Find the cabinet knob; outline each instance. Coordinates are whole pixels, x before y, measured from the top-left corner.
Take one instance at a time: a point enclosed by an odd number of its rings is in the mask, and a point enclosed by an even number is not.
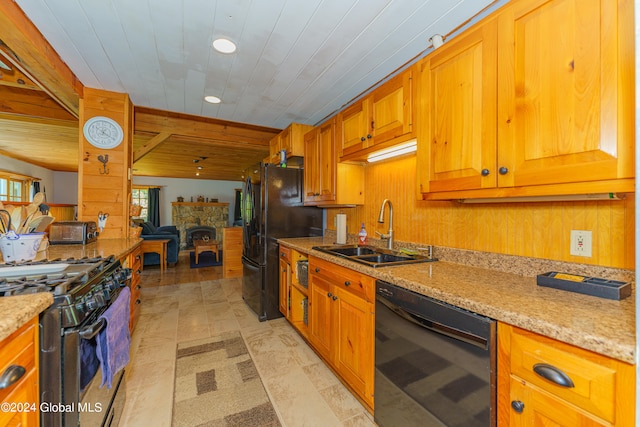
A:
[[[509,172],[508,168],[507,168],[503,166],[499,168],[499,174],[504,175],[505,175]]]
[[[136,287],[136,291],[137,290],[141,289],[141,285],[137,285]]]
[[[137,305],[141,304],[141,300],[139,299],[137,299],[136,302]]]
[[[334,295],[333,297],[332,295],[332,300],[334,301],[338,299],[338,297]]]
[[[283,252],[281,252],[280,256],[283,257],[285,257],[285,253]]]
[[[286,268],[283,268],[282,271],[282,273],[286,273]]]
[[[347,285],[347,287],[351,285],[350,281],[345,281],[344,283],[346,287]]]
[[[481,174],[483,176],[487,176],[491,173],[490,172],[489,170],[485,168],[486,169],[482,169]]]
[[[7,367],[0,377],[0,390],[6,389],[14,384],[19,381],[26,372],[26,370],[23,366],[17,365],[11,365]]]
[[[316,267],[315,270],[316,273],[320,272],[320,268]]]
[[[522,413],[524,409],[525,404],[521,401],[515,400],[511,402],[511,406],[515,412],[520,413]]]
[[[361,137],[361,141],[363,142],[367,140],[366,139],[363,135],[363,137]]]
[[[333,294],[329,292],[327,295],[330,299],[333,295]]]
[[[372,137],[372,135],[371,134],[367,134],[367,139],[371,139]]]

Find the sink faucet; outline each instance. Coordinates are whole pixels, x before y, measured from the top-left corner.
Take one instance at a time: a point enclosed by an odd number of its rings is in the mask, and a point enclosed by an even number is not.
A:
[[[385,205],[389,205],[389,225],[388,234],[383,234],[376,231],[377,234],[379,234],[381,239],[388,239],[388,245],[387,245],[389,249],[393,249],[393,207],[391,201],[388,199],[384,199],[382,203],[380,212],[378,220],[379,223],[384,223],[384,213]]]

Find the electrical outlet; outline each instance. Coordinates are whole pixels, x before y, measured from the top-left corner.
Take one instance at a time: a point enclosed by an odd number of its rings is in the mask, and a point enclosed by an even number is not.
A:
[[[570,254],[575,256],[590,257],[592,256],[592,232],[584,230],[571,230]]]

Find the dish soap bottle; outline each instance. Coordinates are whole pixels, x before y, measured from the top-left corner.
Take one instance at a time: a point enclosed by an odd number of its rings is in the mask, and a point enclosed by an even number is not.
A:
[[[361,246],[367,245],[368,241],[367,240],[367,232],[365,229],[364,223],[362,223],[361,229],[358,235],[358,245]]]

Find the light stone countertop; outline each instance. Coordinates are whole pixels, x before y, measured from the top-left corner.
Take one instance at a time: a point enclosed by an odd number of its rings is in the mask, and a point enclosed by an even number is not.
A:
[[[39,314],[53,303],[53,295],[49,293],[37,293],[33,294],[5,297],[0,298],[0,335],[0,340],[3,340],[21,327],[35,316]]]
[[[630,297],[617,301],[537,286],[536,278],[484,268],[444,261],[431,262],[401,266],[373,268],[312,249],[313,246],[334,245],[334,239],[326,237],[280,239],[279,242],[297,250],[422,294],[506,323],[566,342],[629,363],[635,363],[635,288]],[[546,273],[545,266],[538,273]]]
[[[0,340],[5,338],[23,325],[32,318],[42,312],[53,303],[53,295],[45,292],[26,295],[22,295],[0,298]],[[104,257],[113,255],[119,260],[143,241],[139,237],[130,239],[100,239],[96,242],[85,245],[52,245],[45,251],[39,252],[36,260],[45,259],[53,260],[58,258],[65,259],[72,258],[95,257],[99,256]]]

